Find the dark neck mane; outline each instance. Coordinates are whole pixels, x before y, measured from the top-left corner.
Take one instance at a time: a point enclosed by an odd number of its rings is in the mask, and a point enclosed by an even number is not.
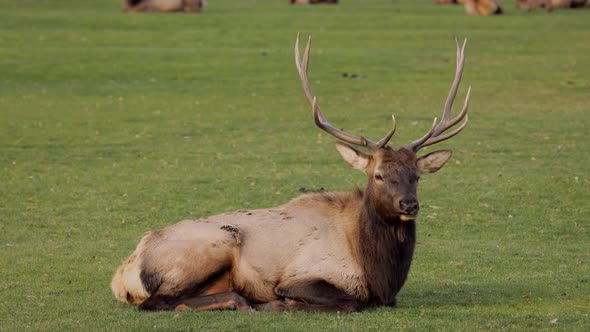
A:
[[[394,220],[385,220],[376,211],[367,192],[364,192],[364,207],[359,217],[359,244],[362,264],[370,290],[370,302],[376,304],[395,305],[395,297],[403,285],[408,274],[415,245],[415,221],[401,221],[398,217]]]

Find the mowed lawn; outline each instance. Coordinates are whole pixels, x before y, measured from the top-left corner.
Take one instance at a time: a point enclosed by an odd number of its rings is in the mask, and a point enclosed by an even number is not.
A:
[[[131,15],[122,13],[120,1],[72,1],[0,0],[0,331],[148,330],[312,330],[362,331],[369,330],[590,330],[590,10],[521,13],[510,1],[503,1],[506,15],[499,17],[467,17],[461,7],[433,5],[432,1],[342,0],[338,6],[288,6],[286,0],[209,0],[204,12],[197,15]],[[473,90],[468,127],[458,136],[437,147],[454,149],[453,160],[439,172],[422,178],[419,190],[422,209],[418,224],[418,243],[411,273],[395,308],[374,308],[355,314],[192,312],[145,313],[113,299],[109,285],[112,274],[145,232],[176,221],[245,208],[261,208],[281,204],[300,194],[301,188],[339,190],[365,186],[365,176],[347,166],[333,148],[334,139],[315,127],[294,66],[293,47],[297,31],[313,37],[310,78],[322,109],[333,124],[354,134],[379,139],[390,129],[390,114],[395,113],[399,128],[391,143],[399,147],[423,135],[441,110],[454,74],[454,36],[469,38],[464,76],[455,107],[457,113],[469,84]]]

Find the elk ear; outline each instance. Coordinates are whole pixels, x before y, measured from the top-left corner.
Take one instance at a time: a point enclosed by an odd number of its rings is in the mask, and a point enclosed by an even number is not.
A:
[[[359,151],[353,148],[346,144],[336,141],[336,148],[339,153],[346,162],[352,167],[356,169],[361,171],[366,172],[366,168],[369,162],[370,155]]]
[[[452,155],[452,150],[439,150],[430,153],[421,157],[417,161],[417,169],[419,174],[428,174],[433,173],[437,171],[445,165]]]

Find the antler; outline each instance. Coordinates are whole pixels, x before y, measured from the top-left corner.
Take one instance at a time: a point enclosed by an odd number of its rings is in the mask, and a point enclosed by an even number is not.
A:
[[[471,86],[469,86],[464,103],[463,108],[459,115],[452,119],[450,117],[451,109],[461,80],[464,64],[464,52],[466,45],[467,39],[464,40],[462,47],[460,47],[457,38],[455,38],[457,53],[455,77],[445,103],[444,109],[440,123],[436,124],[437,120],[435,116],[431,129],[422,137],[412,142],[405,147],[415,152],[416,152],[421,148],[446,140],[458,134],[467,125],[468,119],[467,113],[469,105]],[[465,120],[459,127],[449,133],[443,134],[446,130],[451,128],[464,119]]]
[[[309,57],[311,45],[311,35],[309,38],[304,52],[303,59],[300,57],[299,34],[298,32],[295,47],[295,61],[302,84],[305,95],[312,108],[315,124],[321,129],[341,140],[351,144],[367,147],[375,151],[385,147],[395,132],[396,128],[396,123],[395,118],[392,114],[392,128],[388,134],[378,142],[374,142],[363,136],[358,137],[347,133],[338,129],[331,125],[320,110],[317,99],[312,93],[308,77],[308,73]]]

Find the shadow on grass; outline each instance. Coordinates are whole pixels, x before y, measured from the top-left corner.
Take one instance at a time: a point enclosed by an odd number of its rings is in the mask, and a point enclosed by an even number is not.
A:
[[[421,290],[414,288],[409,288],[402,292],[398,297],[398,305],[402,307],[428,307],[432,308],[453,306],[454,307],[468,307],[480,305],[511,305],[534,302],[536,298],[545,296],[546,290],[533,287],[526,285],[510,283],[501,288],[500,285],[451,285],[429,286]]]

